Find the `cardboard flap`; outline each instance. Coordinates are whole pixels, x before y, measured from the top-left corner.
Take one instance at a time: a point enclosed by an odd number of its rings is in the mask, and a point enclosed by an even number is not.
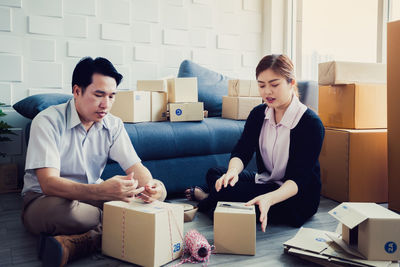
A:
[[[352,229],[367,219],[368,219],[368,216],[366,216],[354,209],[346,202],[345,202],[336,207],[330,211],[329,210],[329,214],[336,218],[338,221],[345,225],[349,228]]]
[[[328,247],[328,245],[326,242],[326,231],[319,230],[308,228],[301,228],[293,238],[283,244],[289,248],[296,248],[317,253],[320,253]],[[331,233],[334,234],[336,233]]]
[[[328,233],[325,234],[334,242],[338,245],[346,252],[349,254],[350,254],[359,258],[363,259],[366,258],[357,251],[351,248],[340,238],[338,238],[338,237]]]

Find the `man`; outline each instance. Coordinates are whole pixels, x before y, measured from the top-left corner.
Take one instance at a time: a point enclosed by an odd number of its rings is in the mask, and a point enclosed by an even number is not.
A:
[[[26,161],[23,192],[24,206],[22,217],[25,227],[33,234],[40,235],[39,246],[39,257],[43,262],[43,266],[63,266],[69,261],[80,257],[101,248],[101,230],[102,206],[105,201],[119,200],[128,202],[137,195],[148,203],[155,199],[164,200],[167,193],[162,182],[153,179],[150,172],[141,162],[133,147],[121,120],[108,113],[114,101],[117,87],[122,78],[109,60],[102,58],[93,59],[89,57],[81,60],[74,69],[72,80],[73,99],[64,104],[50,107],[37,115],[32,122]],[[127,176],[115,176],[105,181],[99,179],[109,157],[118,162],[126,172]]]

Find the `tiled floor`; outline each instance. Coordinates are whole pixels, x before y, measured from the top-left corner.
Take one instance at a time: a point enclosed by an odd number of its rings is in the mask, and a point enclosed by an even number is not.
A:
[[[41,266],[41,262],[37,260],[36,249],[37,239],[28,233],[24,228],[20,219],[20,213],[22,202],[21,198],[18,193],[0,194],[0,266]],[[316,266],[313,264],[284,253],[282,244],[295,235],[298,229],[285,226],[279,226],[273,225],[267,227],[267,233],[262,233],[258,224],[257,229],[257,249],[256,256],[224,255],[216,254],[211,256],[210,266]],[[303,226],[306,227],[334,231],[337,225],[337,221],[327,213],[331,208],[335,207],[338,203],[321,197],[321,202],[318,213],[308,222]],[[72,263],[67,266],[134,266],[130,264],[98,254],[96,254]],[[198,213],[193,221],[185,224],[185,231],[192,229],[196,229],[201,233],[212,243],[213,241],[213,228],[211,220],[202,214]],[[180,262],[176,261],[170,265]]]

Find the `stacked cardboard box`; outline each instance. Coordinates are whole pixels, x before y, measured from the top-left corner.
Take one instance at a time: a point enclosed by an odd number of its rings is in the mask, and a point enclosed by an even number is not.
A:
[[[387,93],[385,81],[386,66],[382,64],[367,63],[337,62],[333,61],[319,64],[319,115],[326,129],[324,142],[320,157],[322,185],[322,195],[338,201],[358,201],[387,202],[388,187],[387,164],[387,113],[386,109]]]
[[[388,66],[387,73],[388,97],[388,142],[389,152],[388,157],[389,195],[389,208],[400,212],[400,144],[399,140],[400,132],[400,106],[398,102],[400,91],[400,53],[399,49],[400,45],[400,21],[389,22],[387,33],[388,38],[387,45],[387,62]]]
[[[262,99],[259,95],[258,89],[258,85],[256,80],[228,80],[228,96],[223,96],[222,107],[222,117],[225,118],[237,120],[246,120],[251,110],[256,106],[262,103]]]
[[[186,121],[200,121],[204,119],[204,107],[203,102],[198,102],[198,94],[197,77],[191,77],[189,78],[173,78],[167,80],[168,98],[168,108],[170,120],[171,122]]]

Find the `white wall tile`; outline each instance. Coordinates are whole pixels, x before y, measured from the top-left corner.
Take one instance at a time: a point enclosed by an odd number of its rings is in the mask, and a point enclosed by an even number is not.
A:
[[[0,53],[5,53],[18,54],[22,53],[22,42],[21,38],[17,37],[10,36],[6,35],[1,35],[0,38]]]
[[[261,0],[243,0],[243,10],[254,11],[262,11],[262,7]]]
[[[192,58],[193,62],[203,65],[210,65],[213,61],[213,54],[210,50],[206,49],[196,49],[192,51]]]
[[[191,46],[196,47],[207,47],[208,39],[208,34],[206,30],[191,30],[190,33],[190,42]]]
[[[163,52],[164,52],[164,65],[165,67],[174,68],[178,68],[183,60],[186,59],[191,59],[191,52],[187,50],[178,49],[170,48],[165,48]]]
[[[131,9],[130,5],[130,1],[126,0],[101,0],[99,9],[100,9],[101,16],[105,22],[119,23],[124,24],[130,24],[130,13]]]
[[[240,18],[235,14],[230,14],[228,13],[224,14],[224,13],[220,15],[218,19],[218,31],[227,34],[239,34],[241,29],[240,26]]]
[[[235,11],[235,6],[234,2],[237,2],[237,0],[217,0],[217,7],[219,12],[224,13],[234,13]]]
[[[134,42],[143,43],[151,43],[152,41],[152,27],[150,23],[134,23],[133,26],[133,31],[132,33]]]
[[[257,51],[261,51],[261,47],[262,45],[261,41],[261,37],[259,34],[251,33],[249,34],[242,34],[240,37],[240,49],[243,51],[250,51],[254,52]]]
[[[22,65],[22,56],[16,55],[10,55],[0,54],[0,81],[22,81],[23,74]]]
[[[132,5],[133,15],[133,19],[136,20],[152,22],[158,22],[160,21],[159,6],[159,0],[145,0],[147,1],[139,0],[134,0]]]
[[[72,57],[78,57],[91,56],[91,57],[96,56],[97,52],[97,50],[96,52],[97,46],[93,44],[85,42],[81,42],[69,41],[67,44],[67,56]]]
[[[241,28],[241,32],[244,33],[261,33],[262,29],[262,19],[261,14],[253,12],[242,12],[240,19]]]
[[[233,53],[219,53],[216,58],[217,61],[216,62],[218,68],[222,70],[231,70],[231,71],[238,67],[240,60],[240,54],[239,56],[235,54]]]
[[[245,67],[251,67],[255,69],[256,66],[258,62],[258,58],[256,54],[257,53],[251,52],[246,52],[242,53],[242,66]]]
[[[4,6],[17,7],[21,8],[22,6],[22,0],[0,0],[0,5]]]
[[[0,83],[0,101],[1,103],[5,103],[7,105],[12,105],[12,84],[10,83]]]
[[[60,89],[49,88],[47,89],[28,89],[28,96],[36,95],[38,94],[55,93],[65,94],[66,92],[64,90]]]
[[[198,5],[193,5],[191,8],[190,12],[191,26],[193,27],[212,28],[214,25],[214,21],[213,10],[211,7]]]
[[[193,0],[194,5],[195,4],[199,4],[210,5],[211,4],[211,0]]]
[[[75,37],[86,38],[88,35],[88,26],[87,19],[86,17],[69,15],[65,15],[64,18],[64,34],[67,36],[71,37]]]
[[[29,33],[43,34],[50,35],[61,35],[63,32],[63,20],[59,18],[54,18],[38,16],[29,16]]]
[[[0,31],[5,31],[9,32],[12,31],[12,15],[11,8],[8,8],[0,7]]]
[[[96,14],[96,0],[64,0],[64,10],[66,13],[79,14],[84,15],[95,16]]]
[[[238,36],[230,35],[218,35],[217,40],[217,48],[222,49],[229,49],[234,50],[238,48],[239,44],[239,38]]]
[[[106,58],[110,60],[113,64],[117,64],[120,65],[125,63],[125,58],[126,60],[125,54],[125,50],[124,46],[119,45],[115,44],[109,44],[105,45],[99,46],[100,50],[97,56],[101,56]]]
[[[26,9],[28,10],[30,14],[35,15],[47,16],[58,17],[62,17],[63,13],[63,5],[62,0],[28,0],[30,1],[26,1],[27,5]]]
[[[131,77],[133,78],[131,79],[132,87],[136,90],[136,86],[137,80],[145,80],[149,79],[150,80],[154,79],[158,79],[158,65],[154,63],[153,63],[134,62],[132,65],[132,73]]]
[[[123,76],[123,78],[121,82],[118,87],[118,89],[132,89],[131,80],[130,82],[131,68],[128,66],[117,66],[116,68],[118,72],[122,74]]]
[[[184,1],[182,0],[167,0],[166,3],[170,5],[176,6],[180,6],[180,7],[184,6]]]
[[[172,7],[166,7],[165,11],[164,12],[164,17],[165,25],[167,28],[174,29],[184,29],[184,30],[188,29],[188,9],[186,8],[178,7],[174,7],[170,6]]]
[[[62,83],[62,63],[34,62],[29,62],[26,64],[27,68],[27,81],[29,86],[33,87],[56,88],[61,88],[63,84]]]
[[[171,30],[165,29],[163,33],[163,44],[178,45],[187,45],[189,40],[189,38],[188,31],[180,30]]]
[[[175,77],[177,77],[179,69],[177,68],[172,68],[164,67],[160,69],[159,75],[159,79]]]
[[[159,57],[159,49],[158,47],[144,46],[135,46],[134,49],[134,60],[139,61],[157,61]]]
[[[103,23],[101,26],[101,39],[109,40],[126,41],[130,41],[131,39],[131,30],[129,26],[125,25],[114,24],[108,23]]]
[[[55,61],[55,56],[56,58],[55,52],[56,44],[55,40],[39,39],[30,39],[30,50],[31,58],[32,60],[41,61]]]

